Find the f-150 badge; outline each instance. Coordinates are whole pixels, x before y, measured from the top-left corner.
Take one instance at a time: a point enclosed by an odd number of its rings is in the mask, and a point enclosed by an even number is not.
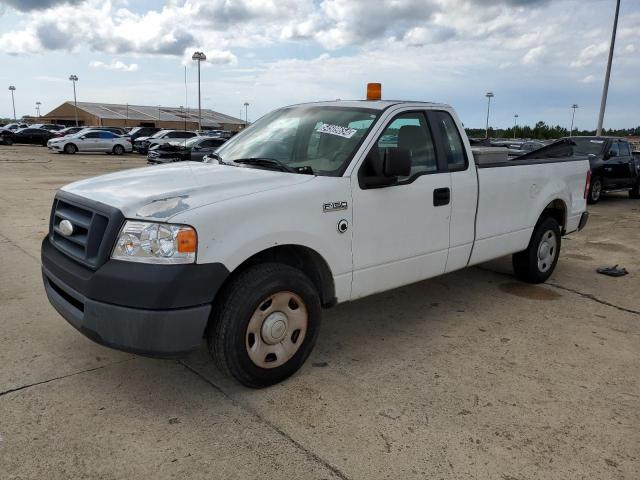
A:
[[[324,203],[323,206],[323,211],[324,213],[342,210],[346,210],[348,207],[348,203],[345,201],[340,201],[338,202],[332,202]]]

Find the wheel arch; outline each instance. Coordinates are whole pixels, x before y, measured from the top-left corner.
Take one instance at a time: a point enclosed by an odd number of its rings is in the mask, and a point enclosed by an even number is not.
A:
[[[567,220],[567,207],[565,201],[559,198],[556,198],[548,203],[544,208],[538,217],[537,223],[543,218],[547,217],[551,217],[555,219],[560,226],[561,234],[564,234],[566,230]]]
[[[252,255],[237,266],[230,274],[221,287],[225,286],[234,275],[253,265],[270,262],[282,263],[301,270],[312,282],[318,291],[323,307],[328,308],[337,303],[334,278],[329,265],[322,255],[312,248],[297,244],[285,244],[267,248]]]

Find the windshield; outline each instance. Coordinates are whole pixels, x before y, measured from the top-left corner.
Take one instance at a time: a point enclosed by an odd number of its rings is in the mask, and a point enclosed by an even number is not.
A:
[[[160,130],[148,138],[156,138],[160,137],[164,135],[169,131],[167,130]]]
[[[266,115],[218,149],[217,153],[223,162],[231,162],[243,159],[272,159],[294,169],[305,167],[310,167],[315,175],[341,176],[356,150],[379,115],[380,111],[371,109],[330,106],[301,106],[281,109]]]
[[[600,139],[578,138],[572,138],[576,145],[573,149],[576,153],[591,155],[597,155],[601,153],[604,147],[605,141]]]

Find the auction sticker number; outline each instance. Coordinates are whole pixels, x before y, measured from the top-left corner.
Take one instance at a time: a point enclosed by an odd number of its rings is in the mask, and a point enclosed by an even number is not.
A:
[[[334,125],[325,123],[323,123],[318,130],[319,133],[324,133],[338,136],[349,139],[358,131],[352,128],[344,127],[338,125]]]

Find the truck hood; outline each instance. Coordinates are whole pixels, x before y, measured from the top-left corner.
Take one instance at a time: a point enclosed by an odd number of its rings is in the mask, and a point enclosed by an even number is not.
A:
[[[167,220],[174,215],[191,209],[241,196],[250,195],[269,190],[282,188],[313,180],[314,176],[250,168],[192,162],[180,162],[113,173],[75,182],[65,186],[61,190],[118,208],[128,218]]]

